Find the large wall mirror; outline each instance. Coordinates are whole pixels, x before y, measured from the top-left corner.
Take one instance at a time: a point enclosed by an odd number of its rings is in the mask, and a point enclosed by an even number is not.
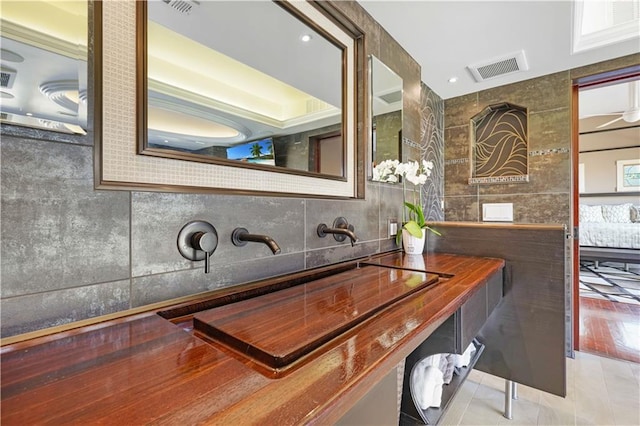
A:
[[[101,94],[103,110],[98,154],[100,188],[132,187],[184,192],[225,192],[348,198],[363,198],[362,182],[355,171],[363,150],[357,150],[357,98],[364,98],[355,80],[362,67],[362,35],[328,2],[275,2],[253,1],[178,2],[156,1],[140,2],[130,1],[100,2],[102,35]],[[137,104],[131,109],[131,93],[137,93]]]
[[[309,172],[344,178],[343,104],[344,100],[343,83],[345,46],[330,34],[314,24],[287,3],[260,1],[168,2],[157,0],[139,4],[143,9],[146,4],[146,71],[147,94],[142,106],[146,106],[146,125],[139,128],[141,153],[145,154],[246,167],[256,165],[274,166],[280,171]]]
[[[374,166],[385,160],[402,160],[401,153],[402,140],[403,86],[403,79],[372,54],[369,58],[370,83],[371,125],[371,152],[370,165]]]

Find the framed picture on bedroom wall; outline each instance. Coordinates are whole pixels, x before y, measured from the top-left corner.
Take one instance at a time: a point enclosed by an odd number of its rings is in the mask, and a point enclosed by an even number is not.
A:
[[[629,160],[620,160],[616,161],[617,169],[617,182],[616,191],[621,192],[640,191],[640,159],[631,159]]]

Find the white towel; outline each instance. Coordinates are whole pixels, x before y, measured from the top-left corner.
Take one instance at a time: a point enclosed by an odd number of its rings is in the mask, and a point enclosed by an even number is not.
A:
[[[420,362],[424,364],[425,368],[428,366],[433,366],[439,368],[440,368],[442,354],[435,354],[422,359]]]
[[[475,347],[472,342],[465,350],[463,354],[461,355],[454,355],[455,357],[455,367],[457,368],[466,367],[469,365],[471,358],[472,354],[475,350]]]
[[[440,408],[441,404],[443,389],[443,383],[441,382],[438,384],[433,386],[432,389],[432,398],[429,404],[430,407]],[[429,390],[424,390],[427,391]]]
[[[455,354],[443,354],[441,359],[445,362],[441,364],[441,369],[443,372],[443,379],[445,384],[449,384],[452,380],[455,369]]]
[[[414,399],[422,410],[426,409],[430,407],[439,407],[441,403],[442,388],[443,382],[443,375],[439,368],[430,365],[426,365],[425,360],[421,360],[414,368],[411,379],[412,381],[412,390]]]

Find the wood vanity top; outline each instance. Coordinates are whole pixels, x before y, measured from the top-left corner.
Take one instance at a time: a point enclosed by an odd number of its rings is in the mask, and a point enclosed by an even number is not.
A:
[[[281,425],[306,423],[327,424],[337,420],[469,298],[477,288],[505,266],[502,260],[442,254],[424,255],[425,270],[450,276],[445,282],[421,288],[386,308],[378,311],[361,324],[343,332],[314,352],[311,359],[281,377],[270,376],[256,366],[255,362],[214,341],[206,341],[163,318],[154,311],[8,345],[1,348],[1,423],[5,425],[20,424],[202,424],[246,424]],[[395,253],[373,258],[369,262],[391,263],[396,268],[406,264],[415,269],[416,257]],[[252,320],[259,325],[265,319],[257,312]],[[291,313],[286,311],[281,313],[284,322]],[[362,267],[353,271],[370,269]]]

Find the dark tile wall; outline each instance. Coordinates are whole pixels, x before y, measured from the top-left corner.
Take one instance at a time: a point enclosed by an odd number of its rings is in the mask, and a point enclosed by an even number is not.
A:
[[[447,221],[481,221],[482,203],[512,202],[514,206],[514,222],[525,223],[558,223],[570,225],[571,163],[571,103],[572,83],[574,79],[640,64],[640,53],[604,62],[478,92],[446,100],[444,108],[445,126],[444,169],[445,217]],[[529,118],[529,172],[530,182],[526,183],[469,185],[471,144],[469,123],[471,118],[487,106],[501,102],[507,102],[528,108]]]
[[[401,216],[402,189],[391,185],[367,182],[365,200],[338,200],[93,190],[93,137],[71,136],[2,124],[1,129],[1,269],[1,336],[5,337],[141,306],[182,296],[341,261],[395,248],[393,239],[387,237],[387,218]],[[433,161],[441,150],[443,113],[440,99],[420,83],[420,66],[355,2],[337,2],[338,7],[366,32],[366,54],[374,53],[404,79],[403,135],[410,144],[424,148],[421,153]],[[177,234],[184,224],[195,219],[208,220],[218,229],[219,245],[212,258],[212,273],[204,275],[202,262],[190,262],[181,257],[176,247]],[[345,216],[354,226],[360,242],[353,248],[348,242],[338,243],[330,236],[321,240],[315,233],[320,222],[332,224],[336,216]],[[282,253],[274,257],[265,245],[251,243],[241,248],[231,244],[231,233],[238,225],[252,232],[271,235],[281,247]],[[430,186],[429,197],[442,197],[441,183]],[[423,125],[420,117],[429,110],[428,127]],[[422,100],[421,90],[427,90],[430,94]]]
[[[402,116],[401,111],[395,111],[385,114],[379,114],[374,117],[374,124],[376,127],[376,152],[373,160],[376,164],[389,159],[397,159],[400,146],[399,136],[401,135],[402,123]]]
[[[483,91],[445,101],[445,216],[447,221],[480,221],[482,203],[514,202],[514,221],[521,223],[569,223],[571,121],[571,83],[568,72],[562,72],[535,79]],[[470,119],[486,107],[500,102],[507,102],[527,108],[529,115],[529,183],[487,184],[469,185],[471,145],[470,134]]]

